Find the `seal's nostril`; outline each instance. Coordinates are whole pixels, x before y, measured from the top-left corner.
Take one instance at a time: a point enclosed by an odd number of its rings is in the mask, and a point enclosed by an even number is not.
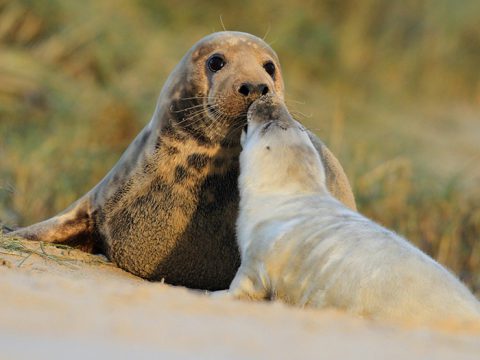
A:
[[[238,91],[242,94],[242,95],[247,96],[250,94],[251,89],[251,85],[245,83],[241,85]]]
[[[261,84],[256,84],[254,85],[250,83],[247,82],[242,84],[238,90],[239,93],[246,97],[248,96],[255,95],[255,97],[257,97],[261,95],[266,95],[269,91],[269,89],[267,85],[263,83]]]

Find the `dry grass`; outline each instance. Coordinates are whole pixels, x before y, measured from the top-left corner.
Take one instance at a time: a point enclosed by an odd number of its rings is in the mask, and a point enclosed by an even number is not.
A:
[[[71,254],[77,250],[65,245],[40,242],[31,242],[23,239],[0,234],[0,254],[14,256],[19,258],[15,266],[20,267],[33,255],[39,256],[39,257],[48,261],[53,261],[59,264],[67,266],[73,266],[79,261],[91,264],[112,264],[100,256],[77,257]]]
[[[39,250],[33,248],[23,240],[18,238],[13,238],[0,235],[0,254],[10,255],[14,255],[20,257],[21,259],[17,264],[18,267],[21,267],[26,260],[32,255],[37,255],[45,259],[57,262],[58,263],[68,263],[74,260],[67,257],[50,254],[46,251],[44,243],[40,242],[38,244]]]
[[[0,0],[0,219],[13,224],[29,224],[58,212],[99,181],[150,117],[163,81],[186,50],[203,35],[221,29],[220,14],[227,28],[246,31],[262,36],[270,29],[266,38],[279,53],[286,79],[288,105],[301,120],[320,135],[340,158],[354,186],[360,210],[372,218],[406,236],[459,275],[476,291],[480,293],[480,175],[478,141],[480,137],[480,27],[480,2],[473,0],[461,2],[428,0],[399,2],[376,0],[331,2],[301,1],[294,6],[286,1],[271,1],[238,3],[185,1],[179,4],[150,1],[59,1]]]

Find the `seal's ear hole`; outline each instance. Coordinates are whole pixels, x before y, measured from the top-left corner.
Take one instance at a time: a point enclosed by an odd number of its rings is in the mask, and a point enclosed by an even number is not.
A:
[[[272,61],[267,61],[263,66],[266,72],[273,78],[274,78],[276,68]]]

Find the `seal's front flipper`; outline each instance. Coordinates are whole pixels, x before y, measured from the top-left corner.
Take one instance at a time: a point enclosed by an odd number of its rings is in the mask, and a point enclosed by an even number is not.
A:
[[[251,269],[245,270],[246,266],[241,266],[231,284],[228,292],[230,297],[241,300],[265,300],[270,298],[269,293],[264,285],[265,281],[262,281],[257,273]]]
[[[92,252],[95,250],[94,227],[93,220],[89,206],[89,202],[87,198],[82,198],[61,213],[49,219],[42,222],[8,232],[8,236],[16,236],[31,240],[62,244],[79,248],[85,251]]]

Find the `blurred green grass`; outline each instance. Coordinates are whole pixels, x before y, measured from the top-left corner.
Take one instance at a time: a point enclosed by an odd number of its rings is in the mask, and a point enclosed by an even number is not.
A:
[[[480,5],[478,1],[429,0],[393,2],[387,0],[299,1],[295,3],[269,0],[258,2],[194,1],[166,2],[147,0],[132,1],[0,0],[0,219],[12,224],[26,225],[55,214],[96,184],[112,166],[129,143],[150,118],[161,86],[171,70],[192,44],[210,32],[222,30],[222,21],[227,29],[250,32],[266,39],[278,53],[282,63],[287,89],[287,101],[293,113],[323,139],[341,160],[354,187],[360,210],[377,221],[403,234],[463,278],[475,290],[480,293],[480,165],[480,70]]]

